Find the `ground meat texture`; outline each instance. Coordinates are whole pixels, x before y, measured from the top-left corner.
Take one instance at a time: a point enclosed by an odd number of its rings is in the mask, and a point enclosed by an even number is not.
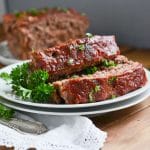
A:
[[[64,44],[51,48],[47,49],[43,51],[36,51],[32,52],[32,60],[31,65],[33,69],[43,69],[47,71],[49,73],[51,82],[53,80],[59,79],[62,76],[71,74],[75,72],[78,72],[82,70],[87,67],[96,65],[100,63],[104,58],[107,59],[113,58],[117,56],[120,52],[118,47],[115,41],[115,37],[113,36],[94,36],[90,38],[88,37],[87,37],[80,39],[75,40],[71,40],[68,42]]]
[[[144,86],[146,84],[147,80],[145,72],[142,65],[141,64],[136,62],[129,61],[123,64],[119,64],[115,67],[112,67],[102,71],[98,71],[95,73],[91,75],[84,75],[80,77],[67,79],[59,81],[54,82],[53,84],[56,88],[61,98],[64,102],[64,103],[71,104],[78,104],[82,103],[95,102],[104,100],[109,99],[123,95],[124,95],[139,88]]]
[[[8,42],[8,45],[11,51],[14,56],[21,59],[25,59],[30,58],[30,53],[32,50],[49,48],[64,42],[70,39],[74,39],[83,37],[89,25],[89,22],[87,17],[79,13],[75,10],[73,9],[69,9],[65,11],[60,10],[55,8],[54,9],[50,8],[52,9],[46,9],[48,10],[43,13],[39,13],[38,15],[27,14],[29,13],[24,12],[19,16],[21,17],[17,17],[13,14],[8,14],[4,16],[3,23],[4,29],[6,34],[6,38]]]

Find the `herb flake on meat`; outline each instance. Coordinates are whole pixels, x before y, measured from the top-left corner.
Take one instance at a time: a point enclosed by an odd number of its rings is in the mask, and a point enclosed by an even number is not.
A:
[[[96,93],[100,91],[101,89],[100,90],[100,85],[96,85],[94,89],[95,94]]]
[[[90,33],[86,33],[86,35],[88,38],[92,38],[94,36]]]
[[[117,78],[118,77],[114,76],[110,78],[109,78],[108,82],[110,83],[108,84],[114,84],[116,82]]]
[[[100,85],[96,85],[95,88],[93,88],[90,92],[88,96],[89,100],[89,103],[94,102],[94,100],[93,95],[101,90],[100,87]]]
[[[67,13],[68,12],[68,8],[60,7],[54,7],[59,11],[61,11]]]
[[[109,67],[114,67],[118,65],[112,60],[110,60],[104,59],[102,62],[102,64],[103,66],[108,68]]]
[[[93,96],[94,91],[92,90],[91,90],[88,96],[89,100],[89,103],[92,103],[94,101]]]
[[[69,58],[67,63],[70,65],[72,65],[74,61],[72,58]]]
[[[77,50],[82,51],[86,50],[85,49],[85,45],[83,44],[81,44],[77,46]]]
[[[98,72],[98,68],[95,66],[91,67],[89,67],[84,70],[84,73],[88,75],[88,74],[92,74],[96,72],[97,70]]]
[[[40,10],[39,10],[35,8],[31,8],[27,10],[27,13],[31,14],[32,16],[36,16],[40,14]]]
[[[117,97],[117,96],[113,94],[112,96],[111,94],[111,99],[113,99]]]

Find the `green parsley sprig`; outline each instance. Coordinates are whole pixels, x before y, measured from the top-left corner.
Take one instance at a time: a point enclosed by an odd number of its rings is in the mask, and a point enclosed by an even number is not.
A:
[[[0,104],[0,118],[4,119],[9,120],[13,117],[14,113],[15,113],[13,109],[7,107],[2,104]]]
[[[0,76],[2,78],[6,80],[7,79],[11,80],[10,84],[12,85],[12,90],[16,95],[20,97],[24,100],[30,100],[33,102],[40,103],[44,103],[48,102],[50,97],[51,97],[55,90],[55,89],[52,84],[49,84],[48,81],[49,75],[46,71],[42,70],[31,71],[29,63],[25,63],[21,65],[19,65],[13,69],[12,70],[10,74],[5,73],[1,73]]]

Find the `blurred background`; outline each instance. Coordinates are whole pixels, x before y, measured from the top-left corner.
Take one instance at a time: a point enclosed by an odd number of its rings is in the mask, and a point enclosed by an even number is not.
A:
[[[80,12],[85,13],[88,17],[90,21],[90,26],[88,31],[94,34],[115,35],[117,40],[117,43],[122,46],[122,51],[128,51],[127,55],[132,55],[132,59],[138,60],[147,65],[149,65],[149,60],[150,54],[149,52],[150,46],[150,1],[148,0],[37,0],[0,0],[0,17],[7,12],[13,12],[17,10],[25,10],[32,7],[37,8],[46,7],[44,6],[52,7],[57,6],[66,7],[70,7],[74,8]],[[135,53],[132,53],[134,48],[139,50]],[[144,50],[144,55],[143,53]]]
[[[47,6],[52,7],[56,6],[67,7],[72,7],[77,9],[78,11],[86,13],[90,20],[91,26],[90,24],[89,32],[95,33],[98,34],[112,34],[116,35],[117,39],[117,41],[121,44],[133,46],[143,48],[150,48],[150,1],[148,0],[37,0],[4,0],[0,0],[1,2],[0,4],[0,9],[1,15],[3,11],[4,13],[4,8],[6,8],[5,11],[12,12],[16,10],[24,10],[32,7],[36,7],[38,8]],[[1,3],[5,3],[3,6]]]

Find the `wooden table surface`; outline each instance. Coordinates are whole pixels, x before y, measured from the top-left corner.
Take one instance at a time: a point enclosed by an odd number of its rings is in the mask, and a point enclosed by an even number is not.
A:
[[[135,106],[122,110],[114,112],[112,112],[102,116],[96,117],[92,119],[97,127],[101,129],[102,129],[108,133],[108,137],[106,142],[102,150],[150,150],[150,97],[143,102]],[[125,47],[121,47],[122,54],[126,56],[130,59],[141,62],[146,68],[150,69],[150,49],[140,49]]]
[[[102,150],[150,150],[150,96],[148,99],[141,103],[135,106],[122,110],[106,114],[102,116],[92,118],[93,121],[97,127],[105,131],[107,131],[108,135],[107,141],[106,142]],[[122,54],[126,55],[129,59],[133,59],[132,60],[141,62],[146,68],[150,68],[150,50],[131,48],[124,46],[122,47],[121,48]],[[1,68],[4,65],[0,65]]]

